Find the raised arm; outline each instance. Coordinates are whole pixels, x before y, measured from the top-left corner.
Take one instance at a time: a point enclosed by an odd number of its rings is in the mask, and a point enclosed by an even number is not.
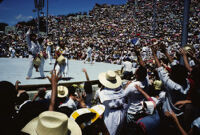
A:
[[[20,82],[21,83],[18,79],[15,84],[15,88],[18,93],[19,87]]]
[[[138,59],[140,66],[146,67],[145,66],[145,64],[143,60],[137,47],[136,48],[135,46],[134,51]]]
[[[84,67],[82,70],[85,74],[87,81],[90,81],[87,71]]]
[[[169,55],[166,49],[166,46],[163,44],[160,45],[161,52],[165,54],[165,55],[168,59],[170,62],[171,64],[173,62],[173,58]]]
[[[26,39],[28,46],[29,49],[31,49],[31,45],[30,34],[31,32],[30,27],[26,34]]]
[[[56,73],[56,72],[54,69],[51,76],[51,79],[48,75],[47,77],[49,80],[51,84],[52,88],[51,98],[49,107],[49,111],[54,111],[55,107],[56,100],[57,96],[57,84],[59,80],[60,79]]]
[[[188,135],[186,131],[182,128],[181,124],[180,124],[178,119],[174,112],[165,112],[165,114],[167,117],[171,117],[176,125],[178,129],[181,133],[183,135]]]
[[[135,84],[135,88],[148,100],[152,98],[140,87],[141,86],[136,85]]]
[[[183,58],[185,66],[188,70],[190,73],[192,70],[192,69],[189,64],[186,53],[184,50],[185,49],[180,48],[179,50],[181,55],[183,56]]]
[[[157,57],[156,52],[156,48],[152,46],[151,48],[153,57],[154,57],[155,62],[158,68],[161,67],[161,64]]]

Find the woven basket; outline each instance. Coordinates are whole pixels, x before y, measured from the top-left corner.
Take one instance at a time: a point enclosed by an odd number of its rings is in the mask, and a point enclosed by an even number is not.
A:
[[[37,66],[39,66],[41,62],[40,58],[38,57],[37,57],[33,60],[33,64]]]
[[[57,60],[58,64],[60,64],[60,65],[65,63],[65,57],[62,55],[60,55]]]

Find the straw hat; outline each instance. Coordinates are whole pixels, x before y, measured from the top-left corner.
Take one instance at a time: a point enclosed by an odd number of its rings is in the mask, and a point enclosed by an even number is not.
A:
[[[78,118],[79,118],[84,115],[88,118],[90,118],[87,122],[85,120],[83,123],[82,122],[80,126],[83,130],[83,128],[90,125],[96,121],[104,112],[105,110],[105,106],[100,104],[98,105],[96,105],[91,108],[82,108],[75,111],[71,114],[70,118],[76,121],[77,119]],[[95,114],[91,119],[90,115],[90,114]]]
[[[68,88],[64,86],[58,86],[57,89],[57,95],[59,98],[63,98],[68,96]]]
[[[48,47],[49,46],[53,45],[53,42],[47,42]]]
[[[58,38],[61,40],[63,40],[63,37]]]
[[[156,91],[157,90],[161,90],[162,85],[162,81],[158,80],[155,80],[153,84]]]
[[[106,72],[104,72],[99,74],[98,78],[101,84],[108,88],[113,89],[117,88],[121,85],[122,81],[119,75],[117,75],[114,71],[110,71],[110,70]]]
[[[157,45],[158,44],[158,40],[155,39],[154,43],[153,41],[153,45]]]
[[[22,130],[22,131],[31,135],[67,135],[69,131],[71,134],[72,135],[81,135],[82,133],[80,128],[77,123],[73,120],[69,118],[64,114],[59,112],[51,111],[46,111],[40,114],[40,115],[29,122]]]

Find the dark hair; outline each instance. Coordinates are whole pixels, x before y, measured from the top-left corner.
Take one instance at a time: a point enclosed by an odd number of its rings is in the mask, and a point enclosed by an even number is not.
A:
[[[173,81],[185,87],[186,87],[187,83],[186,84],[186,79],[188,75],[188,72],[186,68],[184,68],[186,67],[179,64],[178,65],[172,66],[171,70],[170,77]]]
[[[44,98],[46,94],[46,92],[45,91],[41,89],[40,91],[39,89],[38,95],[40,98]]]
[[[42,43],[44,39],[41,37],[39,39],[38,37],[38,42],[41,44]]]
[[[66,106],[63,106],[59,108],[58,107],[58,111],[63,113],[67,115],[69,118],[72,113],[73,113],[73,109],[70,108]]]
[[[91,43],[88,45],[92,48],[94,45]]]
[[[90,121],[91,119],[95,117],[96,113],[90,112],[92,113],[88,113],[81,115],[78,117],[77,118],[75,121],[76,121],[78,125],[82,124],[83,122],[87,122],[86,123]]]
[[[14,110],[14,106],[16,101],[17,96],[17,92],[14,85],[11,83],[7,81],[1,81],[0,84],[0,102],[1,110],[5,112],[10,113]]]
[[[17,104],[19,105],[23,103],[25,101],[29,99],[29,95],[25,92],[22,92],[24,93],[21,93],[19,97],[17,97]]]
[[[142,81],[144,81],[147,75],[147,71],[145,67],[141,66],[135,71],[137,72],[135,72],[137,79],[137,80]]]
[[[68,88],[69,92],[69,96],[72,95],[74,95],[76,90],[73,86],[69,86]]]
[[[36,34],[32,33],[31,35],[30,33],[30,40],[33,40],[33,37],[37,38],[35,37],[37,37]]]
[[[87,94],[91,94],[92,92],[92,87],[91,82],[85,82],[84,85],[84,89],[86,93]]]

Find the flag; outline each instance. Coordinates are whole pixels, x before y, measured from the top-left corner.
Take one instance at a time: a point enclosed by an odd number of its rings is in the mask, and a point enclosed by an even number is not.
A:
[[[132,40],[131,38],[131,42],[133,45],[137,45],[141,43],[140,42],[139,40],[141,39],[137,38],[133,38]]]

